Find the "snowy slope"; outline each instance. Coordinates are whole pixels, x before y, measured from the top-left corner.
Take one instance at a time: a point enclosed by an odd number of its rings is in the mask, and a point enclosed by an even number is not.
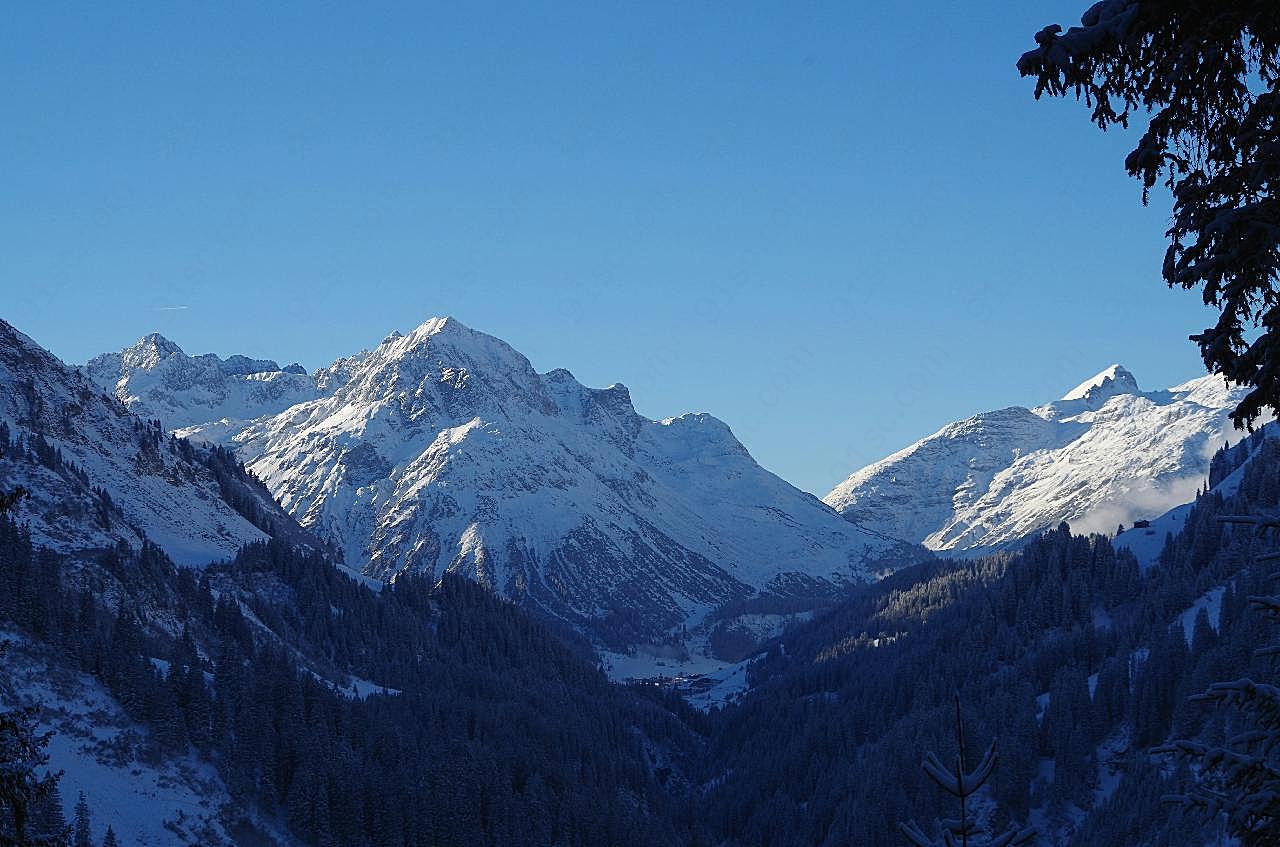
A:
[[[590,622],[628,643],[661,635],[723,603],[759,591],[809,594],[900,566],[923,551],[841,519],[833,510],[758,466],[724,423],[702,413],[653,422],[636,414],[625,386],[587,389],[563,369],[539,375],[524,357],[500,340],[469,329],[451,318],[437,318],[327,370],[326,394],[254,423],[234,438],[239,454],[293,516],[342,545],[347,563],[385,580],[402,571],[461,571],[508,596],[575,623]]]
[[[989,549],[1015,543],[1045,528],[1067,520],[1077,532],[1114,532],[1118,524],[1161,514],[1174,505],[1188,501],[1204,483],[1211,456],[1233,430],[1227,416],[1242,396],[1242,390],[1229,390],[1218,377],[1206,376],[1163,391],[1142,392],[1132,374],[1117,364],[1086,381],[1060,399],[1031,409],[1016,407],[985,413],[955,423],[891,456],[856,472],[823,498],[831,506],[862,525],[939,550]]]
[[[178,563],[196,565],[231,556],[243,543],[265,539],[265,533],[229,505],[206,452],[180,444],[126,410],[121,403],[8,324],[0,320],[0,435],[0,491],[23,485],[32,495],[20,504],[19,517],[30,524],[35,541],[63,551],[107,547],[122,541],[137,549],[144,536],[162,547]],[[243,479],[233,480],[242,508],[251,501],[259,518],[274,516],[281,522],[289,521],[265,495]]]
[[[1149,525],[1144,527],[1131,526],[1113,538],[1113,547],[1126,549],[1133,553],[1144,569],[1156,563],[1169,535],[1176,535],[1183,530],[1196,503],[1189,501],[1175,506],[1164,513],[1147,521]],[[1264,425],[1229,449],[1219,452],[1214,458],[1209,474],[1208,489],[1226,498],[1236,495],[1244,475],[1246,467],[1254,460],[1263,441],[1280,438],[1280,429],[1275,422]]]
[[[1156,518],[1146,521],[1150,525],[1143,527],[1129,526],[1113,538],[1113,547],[1126,549],[1133,553],[1143,569],[1150,567],[1157,561],[1170,535],[1176,535],[1185,527],[1186,521],[1194,506],[1194,502],[1188,502],[1176,506]]]
[[[319,396],[314,380],[297,364],[282,368],[273,361],[252,359],[239,355],[223,359],[213,354],[188,356],[173,342],[157,334],[150,334],[122,351],[98,355],[81,369],[95,382],[110,391],[134,413],[147,420],[162,420],[167,429],[173,430],[211,421],[241,422],[278,412],[296,403]]]
[[[0,660],[0,708],[39,707],[39,732],[53,732],[47,749],[50,769],[63,772],[59,785],[66,820],[72,820],[76,801],[82,792],[92,812],[91,831],[95,844],[101,842],[109,825],[114,831],[120,844],[136,847],[176,847],[182,845],[213,847],[243,843],[244,834],[230,827],[226,811],[232,808],[232,800],[213,767],[190,756],[159,761],[144,752],[149,730],[129,719],[122,707],[97,680],[71,668],[57,653],[16,634],[0,631],[0,641],[6,641],[14,648]],[[239,814],[239,830],[251,829],[263,847],[296,843],[267,821],[255,818],[251,824]]]

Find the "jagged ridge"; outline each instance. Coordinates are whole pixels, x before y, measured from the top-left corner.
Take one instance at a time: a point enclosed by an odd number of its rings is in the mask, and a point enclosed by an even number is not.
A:
[[[0,320],[0,472],[0,491],[20,486],[31,492],[18,511],[38,542],[66,552],[125,544],[137,549],[145,538],[159,545],[179,564],[201,565],[233,555],[242,544],[267,538],[267,531],[302,536],[296,524],[276,506],[269,494],[228,456],[172,438],[160,428],[131,414],[119,401],[8,324]]]

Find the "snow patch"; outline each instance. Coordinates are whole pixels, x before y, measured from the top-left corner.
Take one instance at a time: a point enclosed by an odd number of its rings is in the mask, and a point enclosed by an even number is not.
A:
[[[92,811],[93,838],[99,844],[110,824],[121,844],[142,847],[172,847],[176,845],[228,845],[236,842],[227,830],[227,821],[242,817],[232,809],[230,797],[212,765],[189,756],[153,764],[138,755],[146,744],[148,730],[130,721],[119,705],[95,679],[67,668],[48,650],[12,633],[0,633],[0,639],[12,642],[16,647],[2,660],[4,673],[0,675],[0,707],[9,708],[33,705],[40,706],[40,730],[54,733],[47,748],[50,769],[64,771],[59,787],[68,821],[82,791]],[[290,843],[268,824],[254,819],[255,826],[278,843]]]
[[[1208,591],[1203,595],[1195,600],[1192,606],[1179,615],[1178,622],[1182,627],[1185,638],[1189,646],[1193,637],[1195,626],[1195,622],[1202,609],[1207,613],[1210,626],[1217,632],[1220,625],[1222,600],[1226,590],[1226,586],[1219,586]]]

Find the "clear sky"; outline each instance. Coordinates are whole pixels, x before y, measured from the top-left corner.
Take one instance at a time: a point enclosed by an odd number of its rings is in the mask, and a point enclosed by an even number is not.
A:
[[[1210,320],[1196,293],[1169,291],[1158,278],[1169,204],[1159,195],[1147,209],[1121,164],[1135,133],[1098,133],[1081,103],[1036,101],[1013,65],[1045,23],[1073,24],[1088,2],[841,3],[426,4],[334,3],[7,4],[0,27],[0,315],[72,363],[158,330],[192,352],[242,353],[319,366],[442,313],[507,340],[543,371],[565,366],[587,385],[628,384],[639,411],[654,418],[698,409],[724,418],[763,465],[819,496],[850,472],[960,417],[991,408],[1050,400],[1114,361],[1127,365],[1147,388],[1174,384],[1203,372],[1189,335]]]

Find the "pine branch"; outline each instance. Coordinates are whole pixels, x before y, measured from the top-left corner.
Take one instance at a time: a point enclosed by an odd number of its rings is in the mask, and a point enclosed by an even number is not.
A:
[[[1257,528],[1259,538],[1269,529],[1280,530],[1280,517],[1272,516],[1228,515],[1221,515],[1217,517],[1217,521],[1222,524],[1253,526]]]
[[[922,766],[931,779],[941,788],[956,797],[963,799],[972,795],[989,779],[997,763],[994,739],[976,769],[968,774],[962,773],[960,757],[957,758],[954,770],[944,767],[933,753],[927,754]]]
[[[916,847],[968,847],[977,834],[977,822],[969,817],[966,801],[989,780],[997,764],[996,741],[992,741],[974,770],[966,772],[964,756],[965,745],[958,693],[955,699],[956,736],[958,751],[953,768],[946,768],[933,752],[926,753],[922,766],[927,776],[941,788],[959,800],[961,818],[939,821],[940,840],[930,839],[913,820],[899,824],[899,831]],[[1035,829],[1011,829],[988,840],[982,847],[1010,847],[1027,844],[1036,837]]]

